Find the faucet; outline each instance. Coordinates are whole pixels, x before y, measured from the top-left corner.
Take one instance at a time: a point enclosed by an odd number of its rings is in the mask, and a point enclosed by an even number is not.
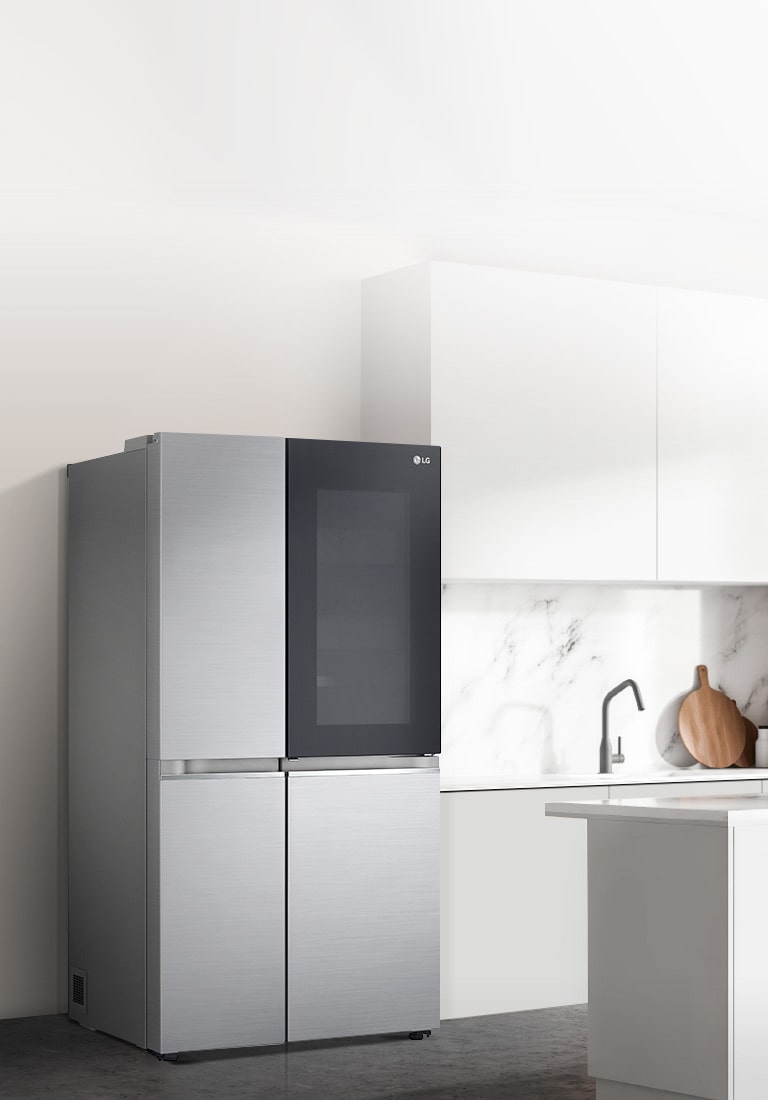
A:
[[[621,751],[621,737],[618,738],[618,752],[613,754],[608,734],[608,706],[612,698],[629,686],[633,689],[639,712],[645,709],[637,684],[633,679],[626,679],[607,693],[602,703],[602,737],[600,747],[600,773],[611,773],[613,763],[623,763],[625,758]]]

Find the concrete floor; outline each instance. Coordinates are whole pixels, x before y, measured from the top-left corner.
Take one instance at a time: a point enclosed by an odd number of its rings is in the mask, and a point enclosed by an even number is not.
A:
[[[0,1021],[0,1097],[4,1100],[43,1098],[62,1100],[99,1100],[103,1098],[185,1100],[224,1098],[228,1100],[379,1100],[594,1100],[594,1084],[586,1072],[586,1005],[448,1021],[430,1038],[415,1042],[402,1037],[295,1044],[288,1048],[185,1054],[179,1064],[161,1063],[148,1054],[108,1036],[87,1031],[60,1015]]]

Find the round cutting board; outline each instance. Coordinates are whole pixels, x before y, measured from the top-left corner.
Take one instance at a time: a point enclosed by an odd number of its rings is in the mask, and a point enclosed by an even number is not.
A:
[[[709,684],[707,668],[703,665],[698,667],[701,686],[689,694],[681,705],[679,716],[679,733],[684,746],[701,763],[713,768],[728,768],[740,757],[745,747],[746,733],[743,719],[733,701],[723,693],[711,688]]]
[[[744,717],[743,719],[746,735],[745,748],[735,763],[740,767],[755,767],[755,746],[757,738],[757,727],[752,721]]]

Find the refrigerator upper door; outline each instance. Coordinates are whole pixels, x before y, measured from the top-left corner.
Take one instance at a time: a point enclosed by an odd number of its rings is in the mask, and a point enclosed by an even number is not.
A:
[[[148,631],[151,659],[148,666],[149,756],[163,759],[206,758],[265,758],[285,755],[285,439],[278,438],[162,433],[148,449],[149,567]]]
[[[293,757],[425,754],[440,752],[440,453],[438,447],[290,439],[287,443],[288,533],[288,714],[287,755]]]

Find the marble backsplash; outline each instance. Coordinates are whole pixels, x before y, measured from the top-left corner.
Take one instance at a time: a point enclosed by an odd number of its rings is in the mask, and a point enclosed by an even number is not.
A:
[[[441,767],[445,778],[498,774],[587,773],[598,771],[602,700],[606,692],[628,676],[637,680],[647,709],[638,713],[631,690],[622,693],[611,702],[610,727],[614,752],[619,734],[627,763],[614,769],[637,774],[696,764],[678,739],[677,716],[682,698],[699,684],[696,665],[708,666],[711,685],[727,693],[756,724],[768,724],[768,587],[670,588],[529,584],[461,584],[443,585],[442,626],[443,725]]]

